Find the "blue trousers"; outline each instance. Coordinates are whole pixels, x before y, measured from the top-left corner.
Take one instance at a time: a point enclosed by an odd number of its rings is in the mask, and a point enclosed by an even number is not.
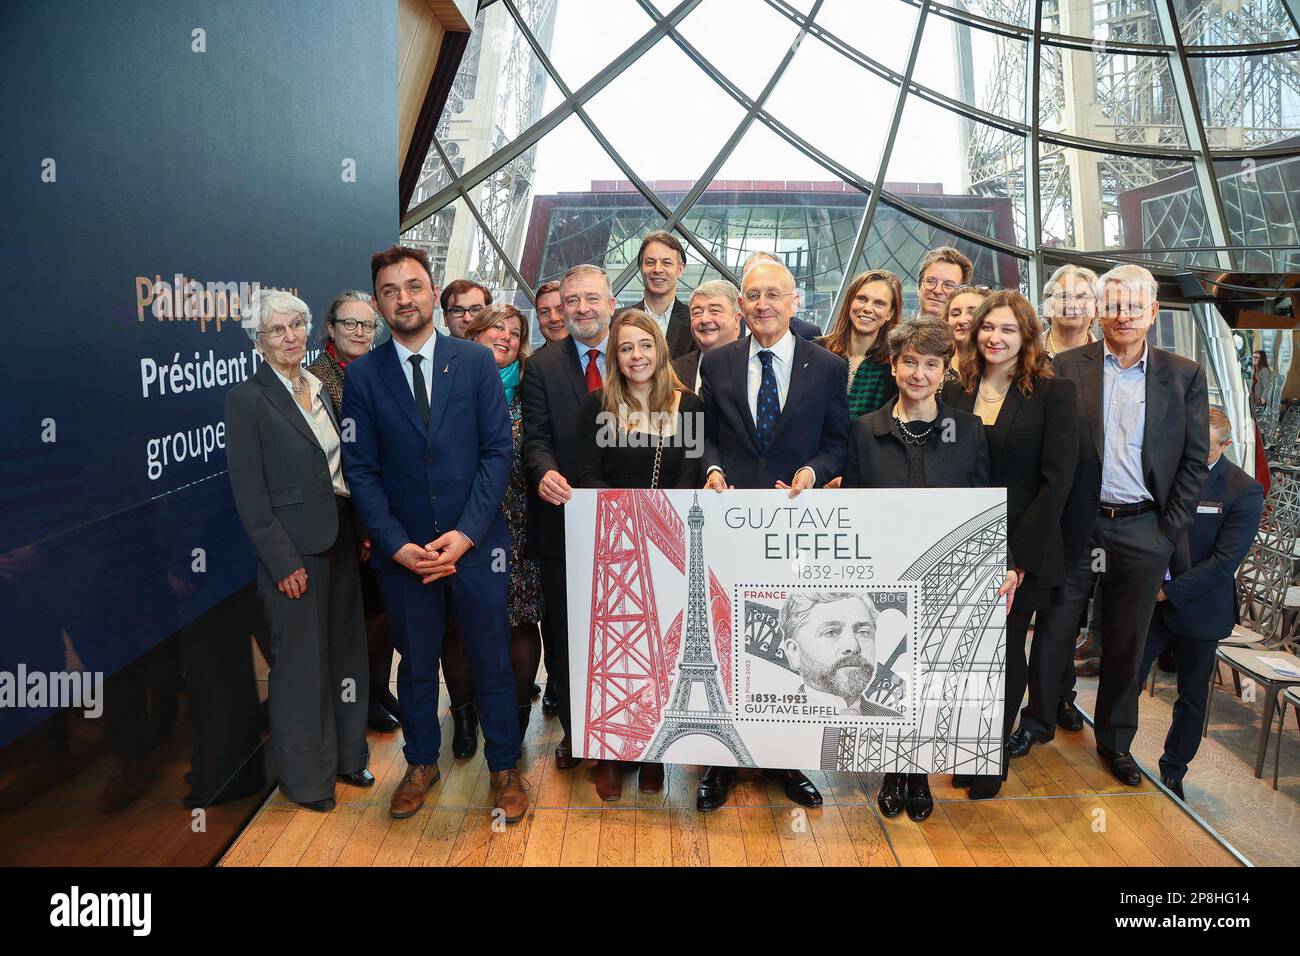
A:
[[[456,622],[473,681],[477,714],[484,733],[484,755],[491,771],[514,768],[520,756],[521,740],[515,698],[515,682],[509,654],[509,632],[506,611],[509,574],[486,563],[470,566],[461,563],[455,573],[425,586],[414,573],[395,565],[380,571],[381,588],[388,612],[393,645],[400,655],[397,679],[399,709],[405,744],[402,752],[409,764],[436,764],[440,755],[441,735],[438,718],[439,672],[447,614]]]
[[[1159,763],[1162,776],[1181,782],[1199,748],[1208,698],[1210,676],[1213,669],[1218,645],[1216,641],[1185,638],[1171,633],[1158,607],[1150,625],[1140,669],[1140,681],[1144,686],[1154,662],[1171,640],[1173,641],[1177,686],[1177,696],[1173,709],[1171,724],[1165,740],[1164,751]]]

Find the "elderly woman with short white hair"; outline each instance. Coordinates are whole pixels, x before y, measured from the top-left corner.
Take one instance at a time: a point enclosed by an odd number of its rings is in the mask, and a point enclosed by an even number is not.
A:
[[[366,731],[369,678],[357,559],[358,543],[349,491],[342,472],[340,430],[333,404],[319,379],[302,367],[312,317],[305,303],[281,290],[259,290],[245,325],[261,359],[255,374],[226,393],[225,414],[229,475],[237,510],[257,557],[257,589],[270,625],[272,658],[269,685],[270,730],[281,792],[307,809],[326,811],[334,808],[335,777],[355,786],[371,786]]]

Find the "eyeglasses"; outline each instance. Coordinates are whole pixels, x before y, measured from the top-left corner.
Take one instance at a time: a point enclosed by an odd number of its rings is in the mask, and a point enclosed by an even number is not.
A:
[[[753,304],[757,303],[761,300],[765,300],[769,302],[775,302],[788,297],[795,295],[795,292],[781,292],[775,289],[767,289],[763,290],[751,289],[744,292],[744,298],[746,302]]]
[[[259,331],[258,334],[263,336],[272,341],[278,341],[283,340],[286,334],[291,331],[295,333],[303,331],[306,327],[306,322],[301,317],[290,322],[288,327],[279,324],[272,326],[268,329]]]
[[[941,288],[946,293],[951,294],[958,287],[956,283],[950,280],[945,280],[941,282],[935,276],[930,276],[923,281],[922,285],[925,289],[933,291],[937,288]]]
[[[1095,301],[1095,297],[1093,293],[1088,291],[1077,292],[1071,295],[1059,290],[1052,293],[1050,297],[1053,301],[1061,302],[1072,300],[1077,303]]]
[[[485,305],[477,305],[469,307],[451,306],[445,311],[448,318],[463,318],[467,313],[473,318],[477,318],[484,309]]]
[[[349,332],[353,332],[359,327],[367,333],[373,333],[379,324],[374,320],[359,320],[352,318],[345,318],[331,320],[334,325],[342,325],[345,330]]]

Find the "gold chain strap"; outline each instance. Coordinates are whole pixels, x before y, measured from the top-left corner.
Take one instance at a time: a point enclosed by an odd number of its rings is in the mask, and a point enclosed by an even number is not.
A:
[[[652,490],[658,489],[659,485],[663,446],[662,435],[656,446],[652,478],[650,486]]]

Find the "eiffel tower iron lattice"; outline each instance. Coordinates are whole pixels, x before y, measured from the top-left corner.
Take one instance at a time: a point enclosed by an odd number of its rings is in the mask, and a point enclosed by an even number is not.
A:
[[[705,735],[723,744],[736,760],[738,766],[756,766],[743,742],[729,711],[720,676],[720,670],[709,635],[702,537],[704,518],[697,493],[689,510],[687,523],[690,531],[686,623],[682,655],[672,696],[664,712],[663,720],[643,759],[649,761],[661,761],[672,744],[685,736]]]

